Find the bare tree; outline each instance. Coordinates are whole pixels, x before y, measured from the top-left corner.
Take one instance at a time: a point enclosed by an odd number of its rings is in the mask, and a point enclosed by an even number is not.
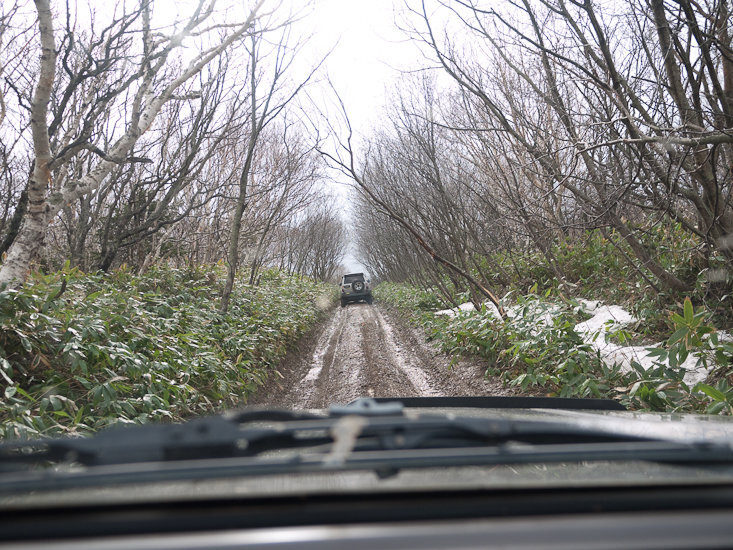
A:
[[[219,62],[198,84],[197,97],[170,103],[163,109],[155,127],[149,132],[157,138],[151,143],[145,143],[145,151],[140,151],[138,155],[156,159],[154,163],[125,165],[113,173],[95,195],[96,202],[104,204],[97,216],[102,224],[101,233],[99,268],[107,271],[120,250],[128,251],[127,262],[132,263],[129,255],[137,246],[143,246],[138,255],[144,257],[150,252],[150,243],[146,242],[150,236],[184,219],[215,195],[218,189],[206,184],[207,166],[214,155],[232,135],[238,135],[243,116],[238,114],[239,108],[247,99],[235,93],[228,97],[225,88],[228,73],[225,63]]]
[[[110,24],[97,35],[92,35],[86,49],[87,62],[77,58],[77,64],[69,63],[78,37],[73,31],[67,11],[67,32],[62,41],[67,46],[58,59],[53,13],[48,0],[40,0],[36,3],[40,45],[40,69],[30,105],[30,126],[32,137],[34,163],[28,186],[28,208],[17,236],[10,247],[0,270],[0,284],[19,284],[24,280],[31,263],[39,255],[49,223],[63,207],[97,190],[119,164],[140,161],[131,154],[141,136],[148,131],[165,104],[182,99],[177,94],[182,87],[225,51],[253,32],[253,25],[263,1],[256,2],[249,15],[240,23],[218,22],[213,2],[200,1],[182,28],[167,37],[151,29],[151,2],[143,2],[129,12],[119,6]],[[194,35],[201,39],[217,37],[216,43],[202,48],[185,67],[175,67],[169,60],[185,39]],[[127,110],[123,130],[109,132],[109,147],[104,150],[89,140],[95,133],[104,134],[110,111],[118,107]],[[83,171],[69,170],[86,155],[95,159]],[[51,121],[47,118],[52,97],[56,98]],[[54,96],[55,84],[64,80],[64,89]],[[57,72],[57,60],[61,64],[63,79]],[[71,100],[78,94],[84,95],[81,102]],[[133,36],[139,39],[139,46],[133,44]]]
[[[432,260],[446,269],[450,276],[457,277],[467,282],[474,289],[493,303],[502,317],[506,315],[498,298],[487,286],[477,279],[467,270],[447,257],[435,244],[431,243],[428,236],[410,216],[413,211],[395,207],[381,196],[379,191],[385,181],[378,179],[374,180],[375,172],[368,161],[378,157],[367,157],[366,165],[361,169],[357,167],[353,143],[353,131],[342,101],[337,97],[340,105],[345,126],[345,136],[338,138],[335,150],[329,152],[321,148],[321,153],[330,161],[332,165],[354,181],[370,200],[409,234]],[[404,194],[400,195],[406,198],[411,198]]]
[[[471,38],[462,50],[448,34],[440,34],[424,1],[415,13],[423,24],[414,34],[431,50],[436,60],[465,94],[464,105],[484,114],[485,124],[459,128],[479,141],[492,141],[492,148],[507,142],[523,173],[513,189],[534,181],[549,194],[561,190],[592,225],[612,228],[620,235],[637,260],[640,272],[648,272],[663,286],[676,291],[690,290],[693,281],[683,280],[665,268],[653,254],[638,226],[644,214],[655,213],[650,220],[671,219],[702,240],[708,251],[716,250],[731,259],[727,236],[731,234],[733,174],[729,168],[733,141],[730,116],[731,50],[727,1],[700,4],[651,2],[599,7],[591,2],[567,2],[563,0],[521,1],[509,11],[468,0],[453,3],[437,2]],[[538,211],[523,213],[526,203],[518,205],[531,239],[546,253],[548,249],[532,222]],[[548,208],[544,212],[559,221],[557,213]],[[604,16],[613,15],[613,24],[604,23]]]
[[[232,217],[227,258],[227,278],[220,305],[220,311],[227,312],[231,294],[240,260],[239,249],[243,215],[250,199],[249,188],[253,164],[259,140],[265,128],[280,116],[290,103],[310,80],[317,70],[317,66],[300,82],[294,85],[285,79],[300,47],[301,43],[290,44],[290,28],[286,26],[280,32],[279,39],[270,54],[273,58],[269,65],[269,71],[263,68],[263,57],[262,48],[268,46],[266,41],[253,34],[249,46],[249,77],[251,108],[250,113],[250,126],[246,149],[241,166],[237,199]],[[252,277],[255,270],[251,269]]]
[[[333,280],[344,258],[348,239],[345,225],[334,205],[332,196],[323,195],[298,218],[292,219],[291,223],[281,228],[280,234],[276,241],[276,250],[275,255],[279,257],[279,266],[292,274],[311,277],[318,280],[327,281]]]

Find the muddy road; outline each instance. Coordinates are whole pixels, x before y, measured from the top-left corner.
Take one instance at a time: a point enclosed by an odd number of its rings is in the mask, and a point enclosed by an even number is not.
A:
[[[334,403],[346,403],[360,397],[455,396],[466,395],[508,395],[508,391],[497,380],[489,380],[484,377],[485,365],[476,360],[463,360],[451,367],[449,357],[439,351],[426,341],[421,331],[407,325],[396,315],[378,304],[370,305],[358,303],[331,310],[328,318],[300,341],[300,347],[289,354],[264,386],[248,400],[248,404],[295,408],[322,408]]]

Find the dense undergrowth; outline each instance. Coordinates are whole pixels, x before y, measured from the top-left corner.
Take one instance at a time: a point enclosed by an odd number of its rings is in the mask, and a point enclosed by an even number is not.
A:
[[[733,414],[733,388],[731,382],[733,371],[733,342],[718,340],[716,330],[709,324],[703,311],[695,312],[688,300],[683,311],[670,317],[670,332],[665,346],[655,349],[657,360],[652,368],[643,369],[640,364],[632,362],[630,369],[624,369],[618,364],[609,365],[575,328],[585,317],[581,304],[572,300],[553,300],[551,295],[527,295],[513,299],[513,315],[504,322],[493,312],[484,308],[480,311],[459,313],[454,316],[434,315],[440,306],[436,296],[404,284],[382,283],[375,290],[376,299],[394,306],[408,315],[413,323],[421,325],[443,351],[453,356],[474,355],[485,358],[488,362],[487,374],[498,377],[507,385],[530,393],[564,397],[590,397],[615,399],[634,410],[679,411]],[[684,382],[685,370],[680,366],[691,353],[699,354],[699,360],[714,368],[707,383],[700,383],[690,386]]]
[[[630,257],[634,254],[613,230],[606,235],[598,230],[591,230],[582,237],[563,240],[551,247],[547,255],[552,258],[564,281],[550,267],[546,256],[538,252],[518,253],[498,252],[491,261],[479,260],[485,264],[483,274],[495,282],[494,289],[501,295],[508,293],[525,294],[535,291],[540,294],[550,291],[558,298],[561,294],[623,305],[637,318],[644,319],[644,325],[637,327],[637,334],[647,341],[663,337],[668,333],[670,315],[681,308],[685,297],[666,291],[655,283],[653,274],[631,266],[623,257],[623,253]],[[644,232],[649,253],[655,257],[660,265],[682,280],[693,283],[693,289],[687,295],[696,306],[704,307],[713,323],[720,328],[733,328],[733,276],[722,257],[712,256],[704,259],[701,244],[677,224],[656,226]],[[491,265],[501,265],[502,273],[492,269]],[[449,284],[445,287],[456,291]],[[724,281],[719,280],[722,272]],[[711,285],[713,279],[719,281]]]
[[[599,397],[617,399],[632,409],[733,413],[733,343],[719,338],[718,328],[730,331],[733,321],[733,297],[727,292],[712,294],[707,270],[701,270],[673,228],[660,228],[655,242],[655,252],[663,265],[685,279],[696,278],[697,284],[687,297],[657,291],[643,274],[630,267],[614,249],[618,246],[597,231],[589,232],[584,240],[556,245],[550,252],[566,279],[560,282],[544,257],[534,254],[507,258],[499,254],[482,267],[484,276],[497,263],[503,265],[503,283],[495,285],[505,293],[504,306],[513,308],[513,315],[504,322],[487,309],[450,316],[435,316],[434,312],[450,304],[434,289],[418,289],[407,284],[381,283],[375,290],[375,297],[402,310],[414,323],[422,326],[444,351],[453,355],[472,354],[488,359],[488,373],[525,392],[568,397]],[[625,368],[604,361],[599,352],[576,331],[576,325],[587,318],[582,305],[574,296],[623,305],[640,321],[607,336],[610,342],[647,346],[660,341],[665,343],[653,351],[655,365],[646,369],[636,362]],[[712,370],[705,383],[687,384],[684,379],[686,371],[681,365],[691,354]],[[471,295],[453,288],[447,280],[443,287],[453,290],[451,302],[466,302]]]
[[[276,271],[265,272],[259,286],[236,284],[228,314],[218,312],[224,271],[215,266],[185,270],[157,268],[140,277],[124,270],[108,275],[86,275],[68,270],[51,276],[36,275],[21,291],[9,290],[0,293],[0,386],[4,394],[0,406],[0,437],[36,436],[64,433],[88,433],[116,423],[144,423],[156,420],[176,420],[244,403],[248,395],[258,387],[292,343],[309,328],[336,299],[334,288],[308,279],[288,277]]]

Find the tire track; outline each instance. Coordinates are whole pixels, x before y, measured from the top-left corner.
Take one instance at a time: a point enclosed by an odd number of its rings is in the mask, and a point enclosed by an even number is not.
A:
[[[379,310],[375,310],[376,316],[378,320],[380,329],[384,336],[386,345],[392,351],[391,356],[395,362],[397,367],[401,370],[412,385],[415,391],[415,396],[438,396],[442,393],[434,388],[434,384],[420,365],[419,357],[411,350],[408,354],[396,343],[392,326],[386,321]]]
[[[316,393],[323,393],[325,384],[328,380],[331,369],[336,358],[336,352],[342,339],[344,330],[346,326],[343,322],[344,315],[342,311],[338,311],[333,317],[331,323],[319,338],[310,363],[311,367],[298,386],[294,388],[298,395],[294,401],[299,408],[311,408],[315,406],[311,403]]]
[[[265,386],[251,397],[248,404],[265,406],[310,409],[325,408],[334,403],[345,404],[359,397],[378,397],[464,395],[506,395],[510,393],[496,380],[490,380],[483,376],[487,365],[476,359],[459,361],[453,366],[449,357],[436,351],[419,332],[404,325],[397,317],[378,305],[352,304],[344,308],[334,308],[331,317],[301,340],[298,349],[290,353],[277,370],[279,378],[272,376]]]
[[[396,397],[404,395],[417,395],[417,389],[407,376],[403,373],[398,364],[394,359],[394,355],[388,345],[384,345],[388,340],[383,326],[383,322],[376,308],[369,308],[369,322],[375,326],[375,334],[373,338],[362,338],[361,345],[366,367],[365,374],[362,384],[361,397]]]

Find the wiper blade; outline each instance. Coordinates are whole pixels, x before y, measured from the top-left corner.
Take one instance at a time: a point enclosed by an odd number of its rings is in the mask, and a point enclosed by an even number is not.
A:
[[[328,416],[282,411],[251,411],[198,419],[184,424],[129,427],[106,430],[91,438],[7,442],[0,445],[0,492],[150,481],[354,470],[373,470],[383,476],[406,468],[480,466],[506,464],[631,460],[684,464],[733,464],[733,449],[726,443],[667,441],[581,427],[569,423],[499,418],[471,418],[422,415],[416,417],[404,416],[399,405],[363,405],[334,408]],[[50,462],[63,464],[61,468],[42,470],[38,467]]]
[[[447,408],[510,409],[536,409],[541,408],[545,409],[615,411],[627,411],[626,407],[617,401],[609,399],[582,398],[541,397],[535,396],[429,396],[423,397],[373,398],[378,404],[398,401],[406,407],[413,408]],[[356,400],[351,404],[356,404],[362,400]]]
[[[732,464],[733,460],[730,448],[714,445],[687,445],[665,442],[637,442],[633,444],[603,443],[576,445],[546,445],[539,448],[502,446],[483,448],[408,449],[387,451],[365,451],[351,454],[338,464],[330,463],[321,457],[296,455],[288,458],[227,458],[177,461],[164,463],[137,463],[101,466],[78,472],[64,472],[34,471],[16,472],[10,477],[0,475],[0,494],[35,491],[46,491],[129,484],[142,484],[156,482],[234,478],[355,471],[373,471],[381,477],[387,477],[406,469],[534,464],[569,463],[601,461],[647,461],[671,464],[697,465]]]
[[[87,466],[148,462],[256,456],[267,451],[314,447],[333,443],[338,436],[333,430],[339,426],[335,421],[357,411],[347,407],[334,409],[329,417],[283,411],[255,411],[200,418],[181,424],[167,424],[115,427],[105,430],[90,438],[64,438],[0,443],[0,472],[17,466],[47,462],[71,462]],[[401,416],[401,409],[399,416],[362,411],[356,414],[368,414],[359,426],[350,451],[361,451],[462,447],[496,445],[510,441],[532,444],[626,441],[637,438],[585,429],[569,424],[521,420],[470,418],[427,415],[411,418]]]
[[[91,437],[41,439],[26,441],[22,440],[0,443],[0,472],[47,462],[63,462],[91,466],[145,462],[153,462],[254,455],[258,452],[245,449],[248,441],[267,440],[272,447],[288,448],[293,442],[292,432],[270,427],[257,428],[251,425],[259,423],[300,422],[325,418],[310,413],[271,409],[259,410],[255,409],[195,419],[181,424],[128,425],[109,428]]]

